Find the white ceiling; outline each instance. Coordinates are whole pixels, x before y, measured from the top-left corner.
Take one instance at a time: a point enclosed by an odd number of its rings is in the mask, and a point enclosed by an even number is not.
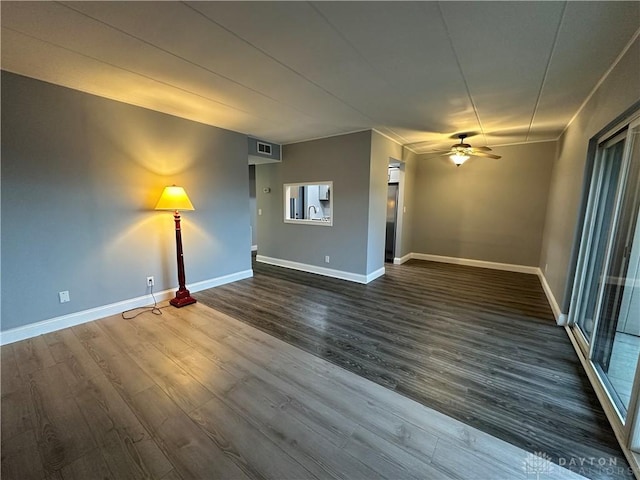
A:
[[[556,139],[640,27],[640,2],[312,2],[1,2],[2,69],[86,92],[240,132],[281,144],[373,128],[420,153],[445,148],[454,143],[449,137],[456,132],[479,131],[474,144],[500,145]]]

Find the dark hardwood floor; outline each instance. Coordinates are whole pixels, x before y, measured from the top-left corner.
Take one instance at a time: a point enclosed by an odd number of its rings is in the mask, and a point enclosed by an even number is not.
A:
[[[199,293],[195,296],[203,303],[396,392],[530,452],[542,452],[558,463],[591,478],[632,478],[625,459],[564,329],[557,327],[538,278],[533,275],[414,260],[400,266],[386,265],[387,274],[367,286],[254,262],[254,277]],[[600,468],[588,459],[605,459],[609,467],[613,461],[620,469]]]
[[[149,309],[126,319],[117,315],[2,346],[0,469],[2,480],[241,479],[342,480],[531,480],[527,465],[555,480],[586,480],[583,476],[551,464],[532,454],[398,394],[200,303],[177,309],[164,302],[156,316]]]

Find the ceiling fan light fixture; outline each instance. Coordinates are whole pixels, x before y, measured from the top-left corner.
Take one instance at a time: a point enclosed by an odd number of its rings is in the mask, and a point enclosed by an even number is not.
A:
[[[454,162],[455,165],[459,167],[460,166],[467,161],[470,157],[459,152],[453,153],[455,154],[450,155],[450,159]]]

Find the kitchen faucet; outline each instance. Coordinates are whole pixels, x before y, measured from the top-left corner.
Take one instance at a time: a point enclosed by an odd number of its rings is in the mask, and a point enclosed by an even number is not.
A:
[[[317,209],[314,205],[310,205],[308,208],[308,218],[311,219],[311,209],[313,209],[315,215],[316,213],[317,215]]]

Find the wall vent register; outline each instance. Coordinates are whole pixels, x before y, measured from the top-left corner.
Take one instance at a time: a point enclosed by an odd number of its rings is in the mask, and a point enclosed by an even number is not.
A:
[[[264,154],[267,155],[271,155],[272,153],[272,146],[269,144],[258,141],[257,144],[257,149],[258,153]]]

